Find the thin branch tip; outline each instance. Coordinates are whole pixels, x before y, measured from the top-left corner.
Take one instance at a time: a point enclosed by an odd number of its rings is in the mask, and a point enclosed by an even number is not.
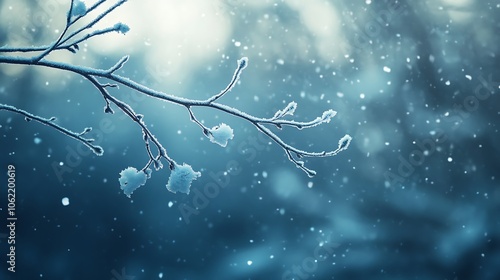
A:
[[[130,58],[129,55],[126,55],[122,57],[117,63],[107,70],[105,71],[109,74],[111,74],[122,68],[129,59]]]

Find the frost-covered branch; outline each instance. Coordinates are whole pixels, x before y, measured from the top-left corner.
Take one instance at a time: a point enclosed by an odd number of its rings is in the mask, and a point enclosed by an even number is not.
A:
[[[49,45],[44,46],[18,47],[10,47],[6,46],[0,47],[0,52],[8,53],[11,52],[43,52],[37,56],[31,57],[34,62],[39,61],[54,50],[67,50],[75,54],[79,49],[79,44],[93,37],[113,32],[125,33],[129,31],[129,27],[122,23],[118,23],[111,27],[100,30],[96,30],[88,33],[78,39],[73,39],[83,32],[90,29],[103,18],[127,1],[128,0],[121,0],[115,3],[88,23],[68,35],[67,34],[70,28],[78,21],[86,16],[91,12],[107,1],[108,0],[100,0],[90,7],[86,7],[84,2],[80,0],[71,0],[70,6],[66,18],[65,28],[54,42]]]
[[[53,128],[68,136],[77,140],[81,142],[95,153],[96,155],[101,156],[104,152],[103,148],[99,146],[92,143],[96,140],[92,138],[88,138],[82,137],[93,129],[90,127],[86,127],[81,133],[74,132],[55,123],[57,117],[44,118],[33,114],[13,106],[0,103],[0,111],[4,110],[19,114],[24,116],[26,121],[29,122],[33,120]]]
[[[271,139],[283,149],[288,159],[309,176],[314,176],[316,172],[306,167],[304,161],[299,160],[304,157],[327,157],[334,156],[348,147],[352,138],[347,134],[339,140],[337,148],[330,151],[323,151],[317,152],[301,150],[285,142],[271,128],[281,129],[284,125],[300,130],[310,128],[329,122],[337,113],[332,110],[326,110],[322,115],[311,120],[303,122],[290,119],[297,108],[297,103],[292,101],[284,108],[278,111],[271,117],[263,118],[254,116],[219,102],[222,97],[233,89],[238,82],[242,72],[249,64],[248,58],[244,57],[238,60],[235,71],[229,83],[223,90],[207,99],[201,100],[184,98],[149,88],[117,73],[129,61],[129,56],[124,56],[108,69],[102,69],[68,64],[47,59],[50,53],[60,50],[67,50],[76,54],[79,50],[78,44],[91,38],[113,32],[119,32],[125,34],[129,29],[127,25],[119,23],[107,28],[98,30],[92,30],[93,26],[107,15],[123,4],[126,0],[115,1],[110,7],[81,27],[71,32],[74,23],[88,16],[90,12],[94,10],[107,0],[101,0],[87,8],[84,3],[79,0],[72,0],[67,14],[65,28],[54,42],[47,46],[21,47],[0,47],[0,63],[45,67],[72,72],[88,80],[98,91],[102,96],[105,104],[104,113],[114,114],[113,106],[117,108],[141,129],[147,155],[149,159],[144,167],[139,169],[128,167],[121,172],[119,181],[122,189],[127,196],[131,195],[133,191],[146,183],[152,172],[151,166],[157,171],[163,168],[162,160],[166,161],[171,172],[167,185],[167,189],[173,192],[189,193],[191,183],[202,174],[193,170],[191,166],[185,163],[180,164],[168,156],[167,151],[148,126],[144,120],[144,116],[138,113],[128,104],[112,95],[108,89],[124,86],[148,96],[186,108],[191,120],[202,129],[203,134],[212,142],[225,147],[234,136],[232,128],[225,123],[221,123],[210,128],[204,125],[195,115],[193,108],[200,107],[207,107],[247,121],[259,131]],[[82,133],[76,133],[55,123],[53,118],[47,119],[30,113],[10,105],[0,104],[0,111],[4,110],[23,115],[28,120],[34,120],[51,127],[83,143],[99,156],[103,153],[103,149],[99,146],[92,144],[93,139],[83,137],[91,129],[86,127]],[[26,57],[10,55],[4,55],[16,52],[29,53],[34,52],[34,56]]]
[[[245,57],[239,60],[238,61],[238,66],[234,73],[232,78],[230,82],[226,88],[219,93],[211,97],[212,98],[207,99],[207,103],[211,103],[215,101],[224,95],[232,89],[236,84],[239,79],[241,73],[246,67],[248,63],[248,58]]]

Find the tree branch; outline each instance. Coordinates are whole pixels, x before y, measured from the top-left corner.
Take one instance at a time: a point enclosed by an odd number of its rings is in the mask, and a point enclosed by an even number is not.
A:
[[[166,160],[171,171],[167,188],[174,192],[179,191],[188,193],[191,182],[200,176],[199,172],[194,172],[190,166],[186,164],[181,165],[167,155],[166,150],[145,123],[141,114],[136,113],[132,107],[126,103],[111,95],[107,88],[121,85],[153,98],[184,107],[188,112],[191,120],[201,128],[204,135],[212,141],[224,147],[233,136],[233,131],[230,127],[223,123],[210,129],[197,119],[192,109],[196,107],[207,107],[247,121],[259,131],[271,139],[283,149],[289,160],[311,177],[315,175],[315,171],[306,167],[304,162],[299,158],[308,157],[327,157],[334,156],[348,147],[352,139],[348,134],[341,138],[336,149],[329,151],[314,152],[301,150],[285,142],[273,131],[268,126],[280,129],[284,126],[289,126],[300,130],[314,127],[329,122],[337,113],[332,110],[327,110],[320,116],[310,121],[304,122],[286,119],[294,114],[298,104],[292,101],[282,110],[278,110],[273,117],[265,118],[257,117],[216,101],[233,89],[239,80],[241,74],[248,64],[248,58],[244,57],[237,62],[237,66],[229,83],[222,91],[205,100],[190,99],[177,96],[149,88],[117,73],[125,64],[130,56],[124,56],[108,69],[100,69],[69,64],[45,59],[53,51],[65,49],[75,53],[79,50],[78,44],[96,36],[106,34],[113,31],[125,33],[129,30],[128,26],[122,23],[118,23],[111,27],[102,30],[90,31],[93,26],[103,18],[127,1],[119,0],[84,26],[67,35],[70,28],[74,23],[83,18],[107,0],[100,0],[88,9],[80,0],[71,0],[71,4],[67,15],[65,28],[58,38],[50,45],[34,47],[0,48],[0,53],[25,52],[35,52],[39,51],[43,53],[29,57],[25,57],[6,55],[0,55],[0,63],[45,67],[72,72],[83,77],[91,83],[102,96],[105,102],[104,113],[113,113],[112,104],[118,108],[141,128],[147,154],[149,158],[145,166],[138,171],[132,166],[121,172],[120,184],[127,196],[144,183],[139,183],[150,177],[152,164],[157,171],[163,167],[161,160]],[[62,133],[83,143],[98,155],[103,153],[102,147],[91,144],[93,139],[83,137],[91,128],[87,128],[81,133],[75,133],[54,123],[54,118],[47,119],[27,112],[9,105],[0,104],[0,109],[24,115],[28,121],[32,119],[54,128]],[[88,31],[88,33],[75,40],[76,36]],[[100,80],[106,80],[112,83],[101,83]],[[152,145],[156,150],[156,154],[151,150]],[[135,185],[126,185],[133,181]]]
[[[81,142],[97,155],[100,156],[102,155],[104,151],[102,147],[91,143],[96,139],[82,137],[87,133],[91,131],[91,128],[85,128],[81,133],[77,133],[63,127],[55,123],[56,118],[52,117],[47,119],[33,114],[13,106],[0,103],[0,111],[3,110],[13,112],[25,116],[25,120],[29,122],[29,121],[34,120],[38,122],[53,128],[68,136]]]

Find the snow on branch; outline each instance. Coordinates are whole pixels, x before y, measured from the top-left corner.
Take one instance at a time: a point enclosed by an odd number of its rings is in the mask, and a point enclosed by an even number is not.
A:
[[[248,58],[244,57],[237,61],[236,69],[228,85],[221,91],[205,100],[189,99],[154,90],[125,77],[118,75],[117,71],[124,67],[129,58],[128,54],[107,69],[103,69],[72,65],[47,59],[47,55],[53,52],[64,50],[77,54],[79,50],[79,44],[89,39],[112,32],[127,33],[129,27],[123,23],[119,23],[104,29],[92,30],[93,26],[110,13],[127,1],[125,0],[114,1],[114,3],[97,16],[90,17],[90,12],[109,0],[100,0],[88,8],[81,0],[72,0],[69,6],[64,30],[50,45],[25,47],[0,47],[0,63],[9,64],[27,65],[52,68],[75,73],[89,81],[101,95],[105,103],[104,113],[114,114],[113,107],[121,111],[140,128],[146,151],[149,159],[143,168],[129,167],[120,172],[119,184],[121,188],[128,197],[151,177],[152,167],[157,171],[163,168],[162,161],[166,162],[170,171],[170,176],[166,186],[168,190],[174,193],[178,192],[189,193],[192,182],[202,175],[196,171],[187,163],[180,164],[168,156],[167,151],[147,125],[142,114],[137,113],[130,105],[114,96],[107,89],[112,87],[124,86],[153,98],[184,107],[189,114],[191,121],[200,127],[203,133],[210,141],[223,147],[227,145],[234,135],[231,127],[224,123],[208,128],[196,118],[193,108],[200,107],[207,107],[247,121],[282,148],[289,160],[311,177],[315,175],[315,171],[306,167],[305,162],[299,159],[306,157],[326,157],[335,156],[340,152],[347,149],[352,139],[348,134],[339,139],[337,149],[329,151],[312,152],[299,149],[285,142],[271,128],[281,129],[284,125],[300,130],[310,128],[330,122],[337,112],[328,110],[310,121],[301,122],[290,119],[298,107],[297,103],[292,101],[284,108],[268,118],[257,117],[218,102],[220,98],[232,90],[239,80],[243,70],[248,66]],[[4,110],[23,115],[27,121],[34,120],[55,129],[68,136],[81,142],[98,155],[102,155],[104,151],[102,147],[93,144],[94,139],[84,137],[92,128],[86,128],[80,133],[74,132],[55,123],[55,118],[44,118],[9,105],[0,103],[0,111]],[[75,23],[83,18],[88,19],[88,23],[73,31],[70,31]],[[13,53],[28,53],[33,55],[28,57],[9,55]]]
[[[21,109],[8,105],[0,103],[0,111],[4,110],[19,114],[24,116],[27,122],[34,120],[57,130],[64,134],[81,142],[91,150],[95,155],[101,156],[104,152],[103,148],[99,146],[92,143],[96,140],[92,138],[86,138],[83,136],[93,129],[90,127],[86,127],[81,133],[74,132],[59,125],[55,123],[57,117],[45,118],[41,117],[30,113]]]

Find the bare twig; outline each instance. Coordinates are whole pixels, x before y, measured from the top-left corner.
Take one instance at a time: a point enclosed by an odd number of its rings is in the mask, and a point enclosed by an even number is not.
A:
[[[81,142],[96,154],[96,155],[101,156],[104,152],[103,148],[97,145],[91,144],[95,139],[82,137],[87,133],[90,132],[90,128],[86,128],[83,132],[79,133],[74,132],[55,123],[56,119],[55,117],[48,118],[44,118],[33,114],[13,106],[4,104],[0,104],[0,111],[4,110],[16,113],[25,116],[25,120],[29,122],[29,121],[34,120],[38,122],[53,128],[68,136]]]

